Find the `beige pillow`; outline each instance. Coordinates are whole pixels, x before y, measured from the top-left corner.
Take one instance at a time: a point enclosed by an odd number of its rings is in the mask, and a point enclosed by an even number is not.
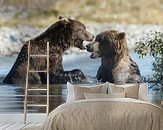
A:
[[[139,88],[139,84],[129,84],[119,85],[115,85],[110,83],[110,86],[112,93],[125,93],[125,97],[128,98],[133,98],[138,99]]]
[[[140,84],[139,89],[138,99],[141,100],[145,101],[149,101],[148,98],[148,83],[142,83],[144,84]]]
[[[111,93],[107,94],[99,93],[84,93],[84,97],[87,99],[98,98],[125,98],[125,93]]]
[[[69,82],[67,82],[67,102],[66,100],[67,104],[69,102],[73,102],[73,101],[85,99],[84,94],[85,93],[106,93],[109,86],[109,83],[107,82],[103,84],[95,85],[91,86],[93,85],[85,86],[87,85],[83,86],[79,85],[74,85]],[[111,91],[109,90],[108,90],[109,92]]]

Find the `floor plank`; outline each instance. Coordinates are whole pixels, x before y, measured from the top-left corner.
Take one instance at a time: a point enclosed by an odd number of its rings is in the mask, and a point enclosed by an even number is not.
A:
[[[34,127],[43,125],[43,123],[37,122],[31,122],[26,124],[22,123],[17,123],[19,122],[15,123],[12,122],[11,124],[11,122],[9,123],[10,122],[7,123],[0,123],[0,130],[19,130],[25,128]]]
[[[23,123],[19,123],[21,124],[19,125],[12,130],[18,130],[23,128],[27,125]]]
[[[1,122],[0,123],[0,127],[4,125],[5,124],[7,123]]]
[[[24,127],[24,128],[33,127],[38,123],[29,123],[29,124]]]
[[[44,124],[42,123],[38,123],[34,126],[42,126]]]
[[[7,123],[3,125],[0,127],[0,130],[4,130],[8,128],[10,126],[14,124],[15,123]]]
[[[0,123],[0,130],[2,130],[3,126],[7,124],[8,123]]]
[[[16,130],[16,127],[20,125],[22,123],[13,123],[12,125],[4,129],[5,130]]]
[[[23,125],[20,129],[22,129],[26,127],[27,129],[26,125],[27,126],[31,123],[29,123],[24,124],[23,122],[22,126]]]

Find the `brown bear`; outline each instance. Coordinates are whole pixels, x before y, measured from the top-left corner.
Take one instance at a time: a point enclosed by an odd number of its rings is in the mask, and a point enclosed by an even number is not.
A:
[[[111,31],[106,31],[101,33],[96,36],[95,41],[87,45],[87,51],[92,52],[91,58],[96,58],[101,57],[101,65],[99,68],[96,76],[98,80],[99,80],[103,82],[109,81],[108,82],[120,84],[129,83],[136,83],[141,82],[141,77],[140,72],[138,66],[131,58],[128,53],[127,40],[126,42],[125,33],[123,32],[119,32],[115,30],[109,30]]]
[[[62,56],[65,51],[71,47],[77,47],[81,49],[83,49],[83,41],[89,41],[93,40],[94,36],[86,30],[86,29],[85,25],[80,22],[76,20],[70,19],[71,18],[60,17],[58,21],[52,25],[44,32],[35,38],[30,40],[31,46],[31,54],[46,54],[47,42],[49,42],[50,46],[50,57],[49,59],[50,63],[50,67],[49,71],[50,75],[50,79],[49,79],[51,84],[64,83],[66,82],[65,79],[68,80],[78,79],[79,81],[83,79],[84,80],[85,80],[85,76],[84,75],[81,71],[77,69],[73,71],[68,72],[64,72],[64,70],[62,64]],[[3,83],[16,84],[23,84],[25,83],[27,68],[26,70],[27,62],[27,56],[28,40],[23,46],[17,58],[15,63],[10,71],[4,80]],[[42,70],[46,69],[46,58],[37,58],[31,57],[30,60],[30,69],[37,70]],[[40,73],[30,73],[29,78],[29,83],[46,83],[46,73],[42,73],[38,72]],[[71,76],[69,75],[74,75],[77,77]]]

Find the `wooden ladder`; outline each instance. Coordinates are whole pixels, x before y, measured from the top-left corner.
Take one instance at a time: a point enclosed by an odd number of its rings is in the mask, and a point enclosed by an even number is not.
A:
[[[47,42],[47,54],[45,55],[31,55],[30,52],[30,42],[29,40],[28,47],[28,54],[27,67],[26,82],[25,92],[24,107],[24,124],[26,124],[27,118],[27,108],[30,107],[46,107],[46,113],[48,116],[49,112],[49,42]],[[46,73],[47,73],[47,87],[46,89],[32,88],[30,89],[28,88],[29,84],[29,73],[39,73],[37,72]],[[27,98],[28,96],[28,91],[47,91],[47,103],[45,104],[28,104]],[[45,58],[46,57],[47,62],[47,66],[46,70],[30,70],[30,58],[33,57],[41,57]]]

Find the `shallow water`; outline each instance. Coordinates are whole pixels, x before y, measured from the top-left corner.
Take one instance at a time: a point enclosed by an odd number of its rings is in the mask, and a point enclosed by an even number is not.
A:
[[[24,90],[24,86],[12,85],[6,85],[1,83],[0,86],[0,113],[22,113],[23,111]],[[64,55],[63,58],[63,65],[65,70],[80,69],[82,70],[87,77],[89,82],[91,83],[95,83],[97,81],[96,80],[95,76],[99,66],[100,66],[100,59],[90,59],[89,55],[91,54],[87,53],[71,53],[73,54]],[[50,87],[50,107],[51,111],[53,109],[61,103],[66,101],[66,85],[53,85],[51,86]],[[143,59],[139,59],[137,54],[132,53],[131,55],[132,57],[137,63],[141,72],[142,76],[151,75],[152,73],[152,59],[149,55]],[[14,63],[16,58],[16,56],[12,57],[0,57],[0,82],[3,82],[2,81],[9,71]],[[157,91],[153,91],[150,88],[149,92],[149,96],[150,100],[156,103],[160,103],[161,100],[163,100],[163,95],[161,92]],[[30,102],[35,103],[40,103],[45,102],[46,98],[45,97],[47,96],[39,97],[35,97],[37,96],[33,97],[29,97]],[[30,112],[44,112],[45,110],[46,109],[41,109],[33,108],[28,111]],[[46,94],[40,92],[36,95],[44,95]],[[63,89],[59,89],[57,88],[62,88]]]

